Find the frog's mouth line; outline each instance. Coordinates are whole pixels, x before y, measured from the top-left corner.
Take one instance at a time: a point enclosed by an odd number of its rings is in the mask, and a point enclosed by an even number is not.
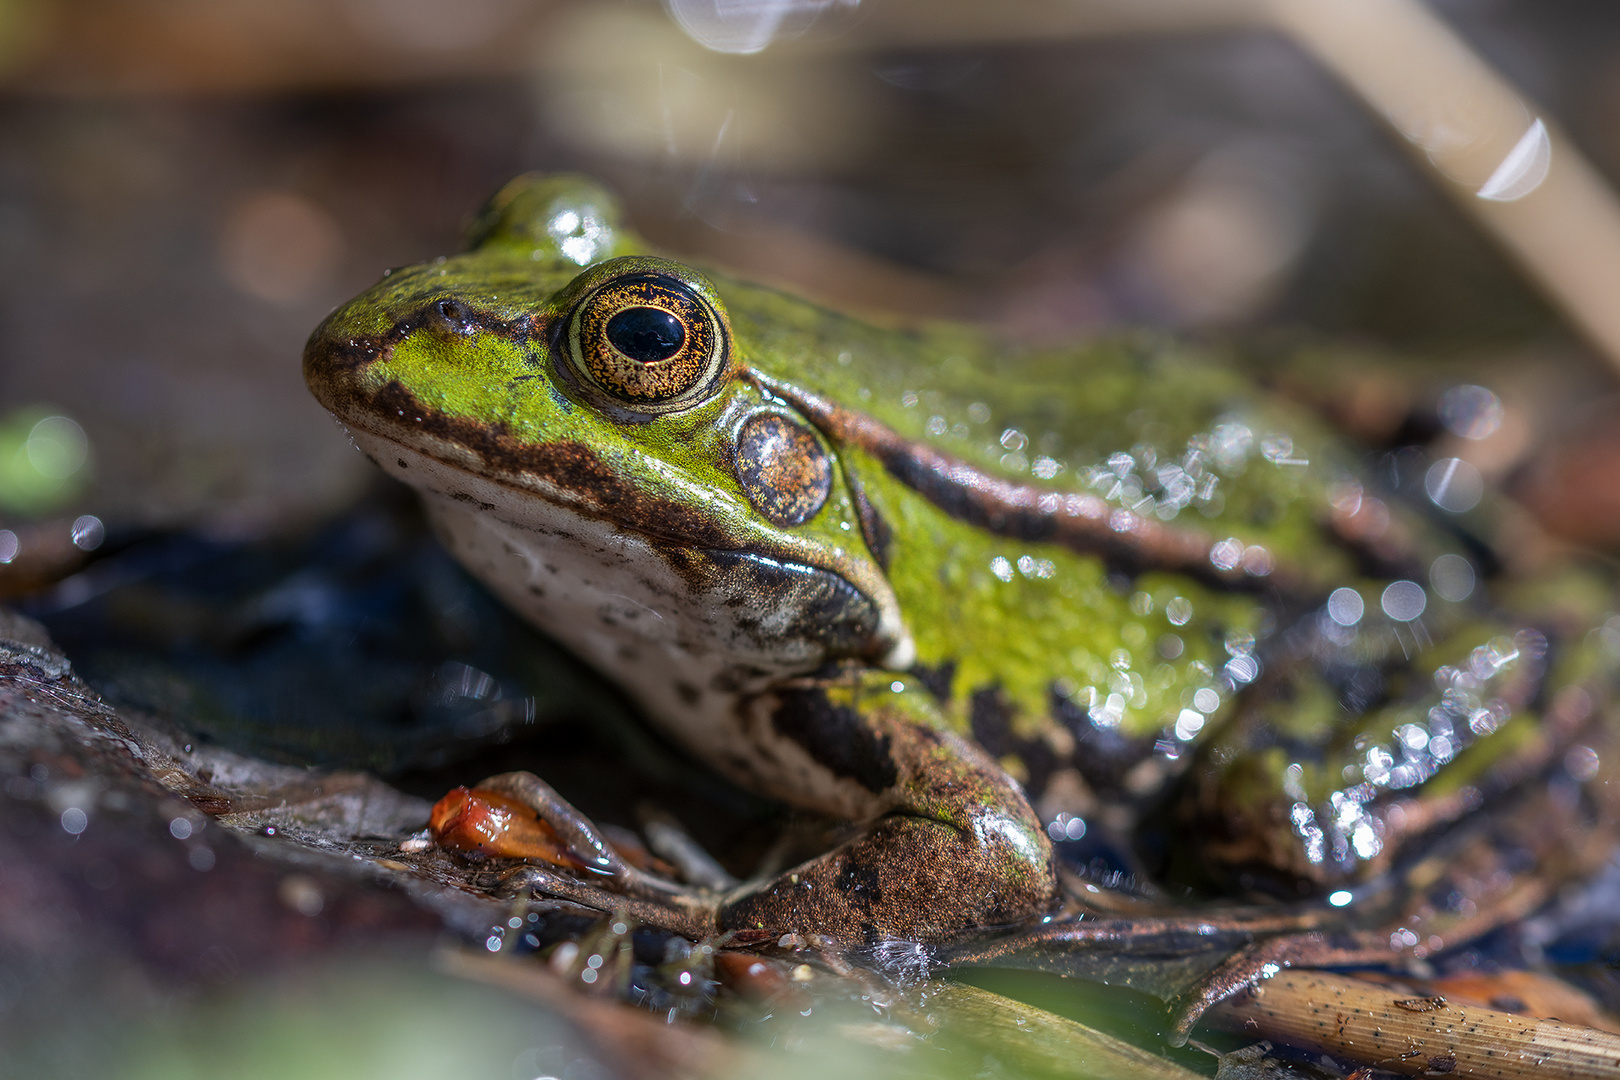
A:
[[[839,565],[822,565],[810,552],[739,537],[712,517],[687,504],[650,494],[617,474],[590,446],[573,439],[541,445],[521,443],[500,429],[426,407],[401,384],[392,381],[370,394],[349,383],[310,379],[318,399],[348,427],[412,452],[477,480],[593,518],[646,538],[654,547],[664,548],[677,568],[690,561],[679,558],[684,553],[705,553],[715,564],[730,564],[747,555],[834,578],[875,613],[867,644],[851,651],[867,658],[906,656],[911,642],[891,586],[874,566],[870,575]],[[445,492],[446,497],[471,500],[470,495]]]
[[[536,445],[519,442],[498,427],[444,414],[423,404],[398,382],[393,380],[371,395],[321,384],[316,396],[349,426],[428,455],[523,494],[552,502],[658,540],[718,550],[737,550],[742,546],[712,519],[689,506],[645,492],[616,474],[591,447],[574,439]],[[442,451],[447,447],[459,450],[463,461],[447,460]],[[514,480],[520,476],[536,481],[527,485]],[[394,421],[378,423],[376,418],[394,417]]]

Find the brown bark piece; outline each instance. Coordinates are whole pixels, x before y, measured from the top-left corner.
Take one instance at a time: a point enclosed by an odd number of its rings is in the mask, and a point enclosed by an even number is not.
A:
[[[1434,998],[1418,999],[1375,983],[1322,972],[1287,970],[1213,1008],[1204,1020],[1208,1025],[1330,1054],[1347,1061],[1405,1075],[1449,1075],[1507,1080],[1535,1077],[1545,1080],[1620,1080],[1620,1037],[1597,1029],[1551,1020],[1540,1020],[1450,1001],[1434,1006]],[[1414,999],[1434,1007],[1406,1008]]]

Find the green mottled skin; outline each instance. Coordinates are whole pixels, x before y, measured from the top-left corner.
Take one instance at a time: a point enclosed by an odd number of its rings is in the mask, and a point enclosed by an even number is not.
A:
[[[1255,868],[1254,845],[1265,846],[1278,874],[1328,884],[1372,873],[1391,853],[1322,864],[1300,855],[1303,838],[1286,820],[1292,803],[1319,804],[1360,781],[1370,745],[1394,746],[1395,729],[1424,720],[1440,700],[1433,674],[1442,664],[1465,665],[1472,649],[1532,626],[1549,634],[1599,623],[1613,603],[1606,582],[1584,576],[1562,594],[1587,600],[1574,614],[1532,589],[1509,608],[1483,586],[1461,604],[1429,594],[1420,640],[1378,613],[1386,578],[1364,576],[1368,562],[1327,528],[1335,495],[1357,476],[1357,459],[1311,416],[1261,393],[1220,359],[1148,335],[1062,349],[1017,349],[962,328],[881,329],[771,290],[713,274],[710,301],[730,317],[734,364],[844,407],[999,477],[1058,490],[1108,493],[1084,476],[1120,450],[1167,460],[1183,461],[1190,439],[1241,422],[1253,436],[1243,460],[1210,466],[1220,498],[1183,507],[1170,523],[1268,550],[1280,579],[1235,589],[1149,566],[1127,579],[1094,554],[995,535],[951,516],[887,471],[860,446],[828,446],[838,465],[825,508],[793,529],[773,525],[752,507],[729,462],[730,421],[765,398],[755,382],[731,378],[708,400],[687,410],[631,421],[588,403],[547,367],[547,336],[577,302],[583,265],[648,250],[619,224],[609,198],[582,180],[515,181],[480,219],[472,251],[397,272],[323,324],[317,341],[382,338],[446,288],[492,320],[536,328],[526,342],[497,334],[403,333],[358,378],[371,390],[397,383],[428,408],[536,446],[572,440],[591,447],[637,487],[700,514],[744,549],[803,554],[863,587],[879,578],[891,587],[922,670],[871,671],[833,694],[835,701],[970,736],[972,695],[996,690],[1007,708],[1013,742],[985,747],[1020,779],[1029,779],[1028,744],[1045,742],[1064,774],[1105,732],[1083,717],[1117,691],[1124,708],[1114,732],[1138,745],[1120,766],[1145,768],[1135,782],[1091,783],[1132,802],[1132,812],[1221,825],[1230,854],[1214,856],[1191,876]],[[1473,740],[1405,797],[1446,796],[1487,776],[1499,761],[1538,736],[1535,694],[1493,733]],[[1360,591],[1368,614],[1354,639],[1317,649],[1287,633],[1313,634],[1326,594],[1345,584]],[[1404,539],[1395,558],[1416,581],[1448,546],[1444,533],[1388,500]],[[1590,642],[1558,653],[1550,679],[1595,688],[1612,680],[1613,656]],[[1358,715],[1322,668],[1323,648],[1339,662],[1382,671],[1383,693]],[[849,479],[854,476],[894,535],[885,570],[864,542]],[[566,208],[599,224],[585,259],[572,258],[544,226]],[[1267,674],[1247,693],[1220,686],[1218,670],[1255,637]],[[1199,689],[1218,689],[1221,703],[1194,734],[1172,736]],[[923,673],[955,671],[940,700],[920,691]],[[1482,699],[1509,685],[1523,664],[1484,679]],[[1269,460],[1259,447],[1274,433],[1291,444]],[[1054,690],[1076,703],[1065,721],[1053,713]],[[1041,456],[1063,464],[1043,480],[1030,469]],[[1191,604],[1191,619],[1172,623],[1173,605]]]

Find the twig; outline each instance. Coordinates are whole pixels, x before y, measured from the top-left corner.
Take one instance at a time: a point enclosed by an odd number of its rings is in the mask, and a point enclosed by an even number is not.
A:
[[[1620,1035],[1552,1020],[1540,1020],[1435,998],[1417,999],[1377,984],[1323,972],[1288,970],[1212,1009],[1205,1018],[1206,1025],[1329,1054],[1357,1064],[1408,1075],[1439,1074],[1507,1080],[1620,1080]]]

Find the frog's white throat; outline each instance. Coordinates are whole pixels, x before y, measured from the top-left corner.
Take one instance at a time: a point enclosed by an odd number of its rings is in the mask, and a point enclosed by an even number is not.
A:
[[[794,631],[793,621],[768,594],[685,578],[647,537],[533,494],[522,492],[356,427],[350,431],[355,444],[388,473],[418,489],[441,540],[461,562],[525,620],[547,632],[622,686],[656,719],[682,737],[715,731],[716,721],[734,714],[738,700],[780,684],[783,678],[813,671],[828,659],[823,645]],[[902,628],[883,666],[910,667],[914,649]],[[898,623],[898,612],[880,611],[880,623]]]

